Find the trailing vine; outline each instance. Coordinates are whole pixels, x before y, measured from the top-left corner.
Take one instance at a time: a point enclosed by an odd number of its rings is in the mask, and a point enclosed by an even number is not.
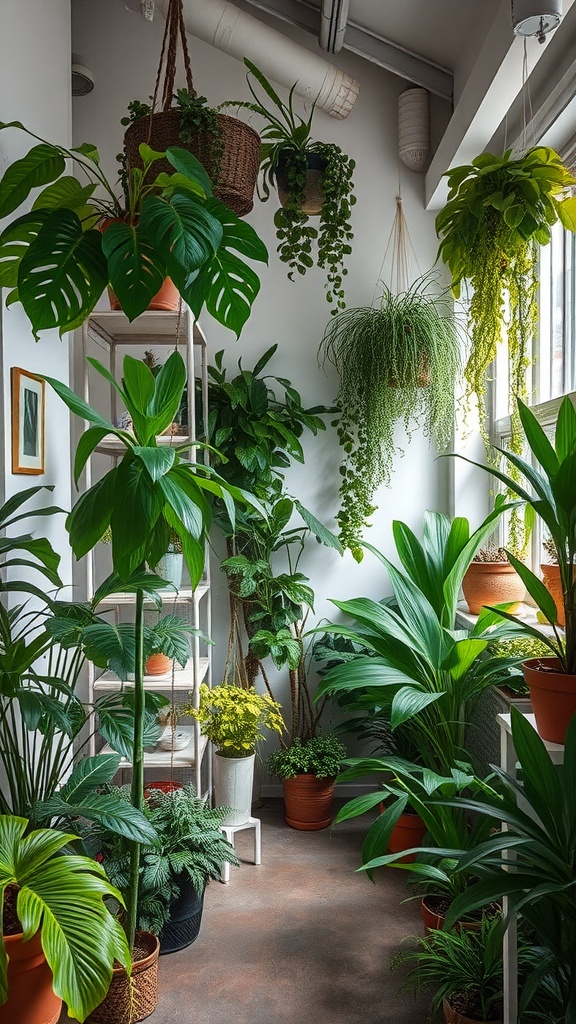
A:
[[[363,553],[360,543],[367,521],[375,510],[372,497],[379,486],[390,482],[395,457],[400,454],[395,441],[396,423],[402,422],[409,438],[418,427],[442,450],[450,442],[454,424],[454,388],[460,369],[464,328],[447,294],[433,294],[435,278],[428,274],[418,278],[408,289],[397,295],[384,286],[379,306],[344,310],[328,324],[320,349],[321,359],[334,363],[340,378],[337,403],[341,414],[335,422],[344,457],[341,467],[340,508],[337,518],[340,529],[340,541],[360,562]]]

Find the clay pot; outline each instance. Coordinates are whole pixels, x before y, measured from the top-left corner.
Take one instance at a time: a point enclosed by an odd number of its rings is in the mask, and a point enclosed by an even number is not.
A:
[[[540,568],[542,573],[542,581],[552,597],[556,606],[558,617],[558,624],[563,627],[565,626],[564,600],[562,584],[560,574],[560,569],[558,564],[541,564]]]
[[[443,1000],[443,1010],[446,1024],[486,1024],[486,1022],[482,1022],[462,1015],[451,1006],[448,1000]],[[501,1022],[494,1021],[490,1024],[501,1024]]]
[[[287,824],[294,829],[309,831],[321,830],[330,826],[332,818],[332,806],[335,777],[319,778],[313,774],[305,773],[283,780],[284,796],[286,812],[285,819]]]
[[[109,990],[103,1001],[87,1018],[85,1024],[135,1024],[151,1015],[156,1008],[158,1000],[158,963],[160,944],[157,937],[147,932],[138,932],[136,938],[136,950],[142,950],[139,956],[137,951],[133,958],[132,974],[129,980],[123,967],[114,968],[112,980]]]
[[[171,659],[165,655],[160,653],[151,655],[146,661],[144,670],[145,675],[154,676],[163,676],[169,673],[171,669],[172,663]]]
[[[416,813],[404,812],[400,816],[393,829],[388,844],[388,853],[398,853],[416,847],[421,846],[427,830],[423,821]],[[410,854],[400,859],[404,862],[414,862],[417,854]]]
[[[471,562],[462,582],[462,589],[471,614],[479,614],[483,607],[498,604],[514,602],[510,612],[517,611],[525,596],[525,587],[512,565],[507,562]]]
[[[55,995],[52,986],[52,973],[47,963],[42,948],[40,931],[28,941],[23,943],[23,933],[3,937],[4,947],[9,958],[8,969],[8,1000],[0,1005],[0,1024],[56,1024],[60,1017],[63,1001]]]
[[[443,929],[445,918],[443,914],[436,912],[430,904],[423,898],[420,904],[421,917],[424,927],[424,931],[426,935],[432,930],[439,930]]]
[[[307,171],[303,197],[300,207],[303,213],[309,216],[317,215],[321,213],[324,196],[322,185],[324,172],[325,162],[322,157],[314,153],[308,153],[307,158],[308,169]],[[276,172],[276,181],[279,199],[281,206],[286,207],[289,196],[289,188],[286,163],[281,161]]]
[[[530,694],[538,732],[542,739],[559,744],[564,744],[567,727],[572,717],[576,712],[576,674],[568,674],[561,671],[559,659],[552,657],[530,659],[522,663],[525,680],[530,689]]]

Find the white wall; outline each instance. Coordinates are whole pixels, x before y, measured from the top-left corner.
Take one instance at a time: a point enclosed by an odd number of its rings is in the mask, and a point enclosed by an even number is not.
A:
[[[71,136],[70,58],[71,52],[70,0],[2,0],[0,50],[0,121],[18,120],[48,141],[69,144]],[[70,475],[68,411],[50,388],[46,387],[46,449],[45,472],[42,476],[14,475],[11,471],[11,417],[10,368],[15,365],[37,373],[46,373],[68,383],[68,340],[61,341],[56,332],[44,332],[38,344],[33,339],[29,323],[20,306],[0,309],[0,399],[3,404],[4,435],[1,452],[0,495],[7,497],[34,484],[55,484],[53,496],[40,494],[36,500],[36,506],[54,503],[66,509],[70,509]],[[37,533],[47,535],[62,556],[61,571],[64,582],[70,582],[71,559],[63,515],[49,519],[40,519],[31,525]],[[14,160],[24,155],[36,142],[11,129],[0,132],[0,174]]]
[[[314,136],[338,144],[358,161],[355,177],[358,201],[353,213],[354,249],[348,264],[347,295],[348,305],[371,304],[394,217],[398,179],[397,150],[397,97],[405,84],[399,79],[349,54],[335,60],[361,82],[360,96],[350,117],[341,123],[320,111],[315,115]],[[203,316],[211,357],[222,347],[226,350],[225,362],[231,373],[241,355],[245,366],[250,368],[266,348],[276,341],[280,348],[269,371],[292,379],[307,405],[333,403],[338,383],[331,367],[325,372],[317,366],[317,351],[329,314],[322,273],[315,269],[292,285],[276,256],[273,222],[274,203],[258,204],[249,218],[271,251],[269,269],[257,267],[263,287],[238,344],[230,333]],[[96,87],[90,95],[74,100],[74,142],[91,141],[99,147],[104,168],[114,175],[115,156],[121,149],[123,130],[119,123],[131,98],[147,99],[153,88],[163,26],[160,18],[151,25],[125,10],[118,0],[74,0],[73,51],[83,53],[94,73]],[[402,518],[418,530],[424,508],[447,508],[447,471],[445,459],[439,463],[418,432],[399,461],[392,487],[378,494],[380,508],[367,539],[391,554],[391,520]],[[343,599],[358,595],[381,596],[388,590],[381,566],[369,554],[359,567],[348,553],[344,558],[313,544],[303,568],[310,576],[316,595],[316,618],[331,615],[330,597]],[[289,472],[288,487],[326,524],[332,526],[337,509],[340,454],[335,434],[330,428],[323,436],[306,440],[307,464]],[[192,37],[189,41],[196,89],[215,105],[229,98],[249,99],[243,65]],[[402,169],[402,186],[408,223],[422,271],[433,263],[437,246],[432,215],[423,210],[423,177]],[[224,581],[216,563],[213,570],[217,680],[224,659],[227,624],[227,605]],[[294,30],[294,36],[313,49],[316,41]],[[286,697],[285,679],[279,696]]]

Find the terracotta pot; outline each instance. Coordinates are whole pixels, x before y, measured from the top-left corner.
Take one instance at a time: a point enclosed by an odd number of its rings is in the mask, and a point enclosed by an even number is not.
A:
[[[454,1009],[447,1000],[443,1000],[443,1010],[446,1024],[488,1024],[484,1022],[464,1016]],[[501,1024],[501,1021],[494,1021],[490,1024]]]
[[[171,669],[172,663],[171,659],[165,655],[160,653],[151,655],[146,661],[144,670],[145,675],[154,676],[163,676],[169,673]]]
[[[159,290],[150,302],[147,308],[150,310],[163,311],[177,311],[179,307],[180,297],[178,290],[171,279],[167,277]],[[118,311],[122,309],[121,304],[111,287],[107,287],[110,307],[114,311]],[[103,233],[114,223],[123,222],[123,218],[115,218],[110,217],[102,219],[98,226],[99,230]]]
[[[558,624],[564,628],[565,625],[564,600],[562,584],[560,574],[560,569],[558,564],[541,564],[542,580],[552,597],[556,606],[558,617]]]
[[[63,1001],[55,995],[52,986],[52,973],[47,963],[42,948],[40,931],[27,942],[22,941],[22,933],[3,937],[4,947],[9,958],[8,969],[8,1000],[0,1005],[0,1024],[56,1024],[60,1017]]]
[[[422,845],[423,840],[427,830],[425,825],[421,818],[415,813],[404,812],[399,818],[392,831],[388,845],[388,853],[398,853],[408,849]],[[414,862],[417,854],[410,854],[400,859],[404,862]]]
[[[576,712],[576,674],[568,674],[561,671],[559,659],[551,657],[530,659],[522,663],[525,680],[530,689],[530,694],[538,732],[542,739],[559,744],[564,744],[567,727],[572,717]]]
[[[462,583],[462,589],[471,614],[479,614],[483,607],[497,604],[514,602],[511,612],[517,611],[525,596],[525,586],[511,564],[507,562],[472,562],[467,570]]]
[[[309,216],[317,215],[321,213],[324,196],[322,185],[325,165],[325,160],[316,153],[308,153],[307,158],[308,168],[306,174],[306,180],[303,197],[300,207],[303,213]],[[281,206],[286,207],[289,195],[289,186],[286,168],[286,163],[281,161],[276,172],[276,181],[279,199]]]
[[[321,830],[330,826],[332,818],[332,806],[335,777],[319,778],[313,774],[305,773],[283,780],[284,796],[286,812],[285,819],[287,824],[294,829],[309,831]]]
[[[143,951],[141,956],[133,960],[132,975],[128,978],[123,967],[114,968],[112,980],[108,993],[102,1002],[87,1018],[85,1024],[135,1024],[151,1015],[156,1008],[158,999],[158,962],[160,945],[157,937],[147,932],[139,932],[136,941]]]
[[[425,934],[428,934],[432,930],[440,930],[443,928],[445,919],[444,915],[436,912],[431,908],[424,897],[420,904],[421,915],[424,927]]]

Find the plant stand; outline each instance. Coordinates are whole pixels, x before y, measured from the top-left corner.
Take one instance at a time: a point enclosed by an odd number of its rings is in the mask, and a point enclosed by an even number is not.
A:
[[[517,1024],[518,1006],[517,947],[517,923],[515,915],[511,915],[509,924],[504,935],[503,946],[504,969],[503,974],[503,1024]],[[510,775],[515,776],[517,760],[512,738],[510,714],[498,714],[498,724],[500,728],[501,752],[500,767]],[[564,745],[543,741],[554,765],[562,765],[564,758]],[[525,714],[524,716],[536,730],[535,718],[533,714]],[[508,911],[508,901],[506,896],[503,901],[503,914],[505,918]],[[513,859],[513,853],[509,852],[508,859]]]
[[[254,864],[259,865],[262,863],[261,858],[261,822],[259,818],[250,817],[247,821],[242,824],[236,825],[225,825],[221,826],[221,830],[234,848],[234,833],[249,829],[254,829]],[[230,862],[224,862],[222,866],[222,872],[221,879],[222,883],[228,883],[230,879]]]

